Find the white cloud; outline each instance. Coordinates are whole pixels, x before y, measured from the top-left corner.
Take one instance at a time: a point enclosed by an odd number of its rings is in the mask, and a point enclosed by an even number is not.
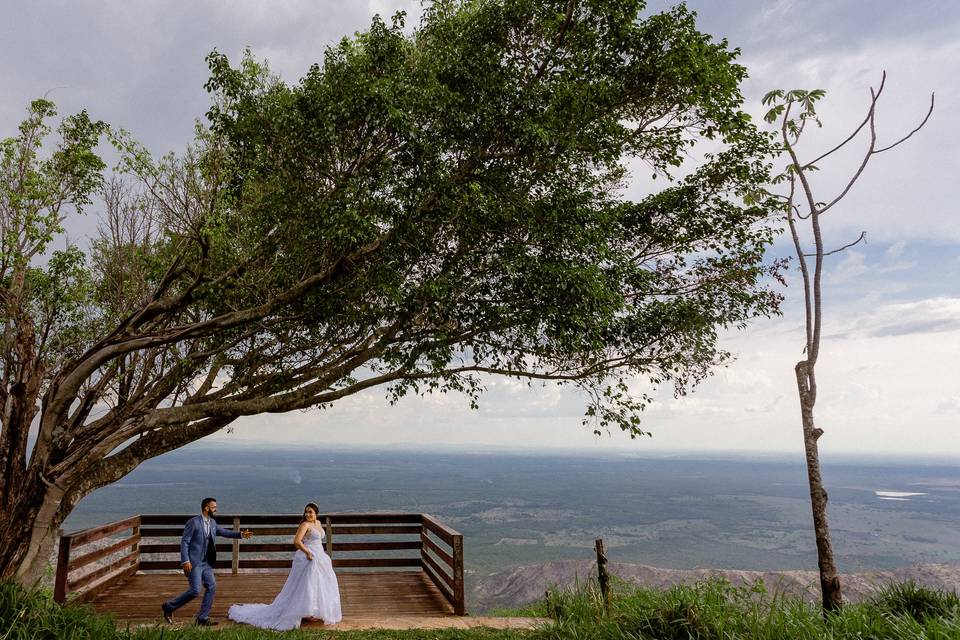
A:
[[[795,8],[797,3],[793,0],[777,0],[774,2],[766,2],[752,22],[754,28],[764,29],[784,26],[782,22]],[[792,21],[787,21],[787,25],[797,25]]]
[[[938,403],[933,413],[949,415],[960,415],[960,396],[953,396]]]
[[[417,0],[408,0],[404,1],[390,0],[368,0],[368,11],[371,15],[378,14],[388,23],[393,15],[399,11],[406,11],[406,26],[409,30],[418,23],[422,12],[422,3]]]
[[[885,266],[880,267],[878,270],[879,273],[891,273],[896,272],[909,271],[915,268],[919,264],[917,260],[905,261],[901,260]]]
[[[849,327],[838,334],[848,338],[863,337],[878,337],[915,334],[925,334],[929,335],[960,330],[960,298],[948,298],[944,297],[901,303],[883,305],[873,310],[863,309],[854,317],[846,319]]]
[[[861,252],[853,250],[849,250],[829,275],[835,283],[840,283],[852,280],[868,272],[869,268],[866,263],[866,256]]]
[[[899,240],[890,245],[886,251],[885,254],[888,259],[893,260],[900,258],[903,254],[907,246],[906,240]]]

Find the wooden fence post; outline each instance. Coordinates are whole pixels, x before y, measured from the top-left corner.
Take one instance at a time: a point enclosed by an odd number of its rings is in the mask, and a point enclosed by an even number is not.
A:
[[[328,556],[332,559],[333,555],[333,538],[332,519],[329,515],[325,517],[326,540],[326,548]]]
[[[599,584],[604,604],[605,611],[609,614],[610,605],[609,582],[609,576],[607,570],[607,559],[605,553],[603,539],[595,539],[595,546],[597,557],[597,563]]]
[[[456,615],[466,615],[465,604],[464,579],[463,537],[464,536],[458,534],[453,536],[452,548],[453,554],[453,585],[454,609]]]
[[[71,545],[71,537],[63,535],[63,529],[58,529],[59,541],[59,545],[54,592],[54,600],[59,603],[64,603],[66,599],[67,582],[69,570],[69,564]]]
[[[234,539],[232,546],[231,569],[232,574],[238,574],[239,570],[240,539]],[[233,517],[233,531],[240,531],[240,517]]]
[[[139,569],[139,563],[140,559],[139,552],[139,540],[131,544],[130,551],[133,552],[137,552],[136,560],[135,564]],[[138,515],[136,525],[132,527],[131,536],[135,538],[139,537],[140,529],[140,517]]]

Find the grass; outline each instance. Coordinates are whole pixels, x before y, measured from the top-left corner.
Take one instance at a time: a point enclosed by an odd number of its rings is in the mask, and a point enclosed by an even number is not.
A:
[[[30,592],[11,581],[2,581],[0,585],[0,640],[39,640],[43,639],[72,640],[110,638],[118,637],[113,620],[107,617],[94,615],[89,609],[77,607],[62,607],[53,601],[52,594],[48,589],[40,589]]]
[[[270,632],[241,627],[214,631],[191,628],[173,629],[167,628],[117,629],[111,617],[98,615],[86,607],[55,605],[47,591],[29,592],[10,582],[0,583],[0,640],[247,640],[315,638],[350,640],[747,640],[960,639],[960,598],[955,594],[931,589],[908,582],[883,587],[871,601],[847,605],[841,612],[825,616],[814,603],[768,592],[760,582],[748,587],[735,587],[726,581],[716,580],[665,589],[640,588],[624,583],[615,584],[609,612],[605,611],[595,583],[583,583],[570,590],[550,592],[542,602],[500,614],[551,617],[555,623],[532,631],[491,630],[335,631]]]
[[[802,640],[861,639],[884,640],[960,639],[960,599],[956,594],[931,589],[908,582],[883,587],[872,600],[845,606],[841,612],[825,616],[817,605],[802,599],[768,592],[761,581],[747,587],[735,587],[722,579],[665,589],[643,588],[620,582],[614,586],[609,613],[605,611],[595,583],[580,584],[573,590],[549,592],[547,598],[528,607],[500,612],[515,615],[545,616],[555,619],[555,625],[534,632],[535,640]]]
[[[211,630],[194,627],[171,628],[167,627],[118,628],[112,616],[96,614],[89,606],[61,606],[53,601],[51,592],[45,588],[30,592],[13,581],[1,581],[0,586],[0,640],[278,640],[319,639],[342,640],[515,640],[524,636],[517,631],[485,629],[457,630],[402,630],[330,631],[318,630],[279,632],[266,631],[245,627],[232,627],[219,630]]]
[[[946,617],[960,609],[960,597],[954,592],[947,593],[925,587],[911,581],[884,586],[874,599],[874,604],[881,609],[900,616],[908,616],[919,621]]]

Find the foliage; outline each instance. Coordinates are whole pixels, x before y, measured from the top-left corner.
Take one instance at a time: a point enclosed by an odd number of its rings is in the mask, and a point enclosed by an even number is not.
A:
[[[77,345],[89,338],[90,310],[88,306],[91,282],[84,253],[76,245],[52,251],[43,267],[35,260],[46,253],[54,239],[64,231],[62,224],[69,214],[82,212],[103,184],[102,172],[105,166],[94,150],[107,125],[93,120],[84,112],[65,118],[57,130],[61,142],[44,158],[45,139],[53,131],[47,121],[56,115],[55,105],[47,100],[36,100],[30,105],[27,118],[19,125],[19,136],[0,141],[0,304],[0,316],[5,324],[16,323],[29,324],[31,332],[43,348],[38,349],[50,365],[77,355]],[[14,333],[8,328],[0,339],[0,345],[7,354],[15,348]],[[2,360],[2,372],[9,378],[15,365],[9,355]]]
[[[672,379],[681,390],[728,356],[715,347],[715,330],[773,310],[777,298],[757,285],[763,273],[760,258],[770,235],[763,207],[739,207],[730,196],[745,195],[767,176],[759,155],[765,143],[738,109],[743,68],[731,63],[736,53],[696,31],[692,15],[682,8],[635,22],[640,3],[448,2],[431,3],[414,38],[404,36],[400,15],[389,25],[375,19],[370,31],[330,49],[297,86],[286,86],[249,58],[234,70],[223,55],[212,54],[209,88],[222,96],[210,113],[214,133],[223,136],[233,170],[228,198],[235,204],[224,221],[232,236],[250,234],[242,249],[264,238],[273,262],[245,271],[243,293],[263,296],[358,246],[376,246],[378,260],[353,261],[348,285],[307,294],[297,306],[321,321],[323,331],[282,336],[285,343],[299,342],[298,357],[329,345],[331,338],[358,326],[389,326],[401,317],[422,328],[388,346],[371,365],[377,372],[404,371],[392,381],[393,398],[424,388],[479,392],[479,371],[578,384],[590,397],[589,422],[641,435],[637,413],[646,402],[628,394],[623,380],[638,373],[656,384]],[[619,198],[627,156],[642,158],[655,173],[670,173],[699,138],[719,138],[726,144],[688,177],[636,204]],[[221,260],[228,265],[244,258],[230,244]],[[215,304],[246,304],[217,295]]]

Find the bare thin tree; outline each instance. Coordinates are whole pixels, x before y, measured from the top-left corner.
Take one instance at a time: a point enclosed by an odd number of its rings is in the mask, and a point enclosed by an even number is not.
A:
[[[867,113],[858,126],[840,143],[809,161],[801,161],[796,149],[806,126],[812,122],[819,127],[821,123],[816,111],[816,104],[826,93],[822,90],[770,91],[762,101],[770,108],[765,117],[767,123],[777,123],[778,151],[787,157],[786,169],[773,180],[788,187],[786,194],[773,194],[782,201],[802,278],[805,308],[805,333],[804,358],[794,366],[800,405],[804,444],[822,594],[822,605],[827,612],[842,608],[841,585],[831,543],[827,514],[828,497],[821,474],[818,442],[824,431],[815,425],[814,408],[817,398],[816,366],[820,353],[823,318],[823,301],[822,282],[824,258],[844,251],[866,240],[865,230],[854,240],[833,249],[826,249],[821,226],[823,216],[841,201],[860,178],[872,158],[905,142],[928,122],[934,107],[933,93],[926,115],[913,130],[891,143],[880,145],[876,130],[876,108],[885,86],[886,75],[884,71],[879,88],[871,87]],[[840,191],[829,200],[820,200],[815,196],[810,173],[819,169],[818,165],[864,135],[869,139],[862,157]]]

